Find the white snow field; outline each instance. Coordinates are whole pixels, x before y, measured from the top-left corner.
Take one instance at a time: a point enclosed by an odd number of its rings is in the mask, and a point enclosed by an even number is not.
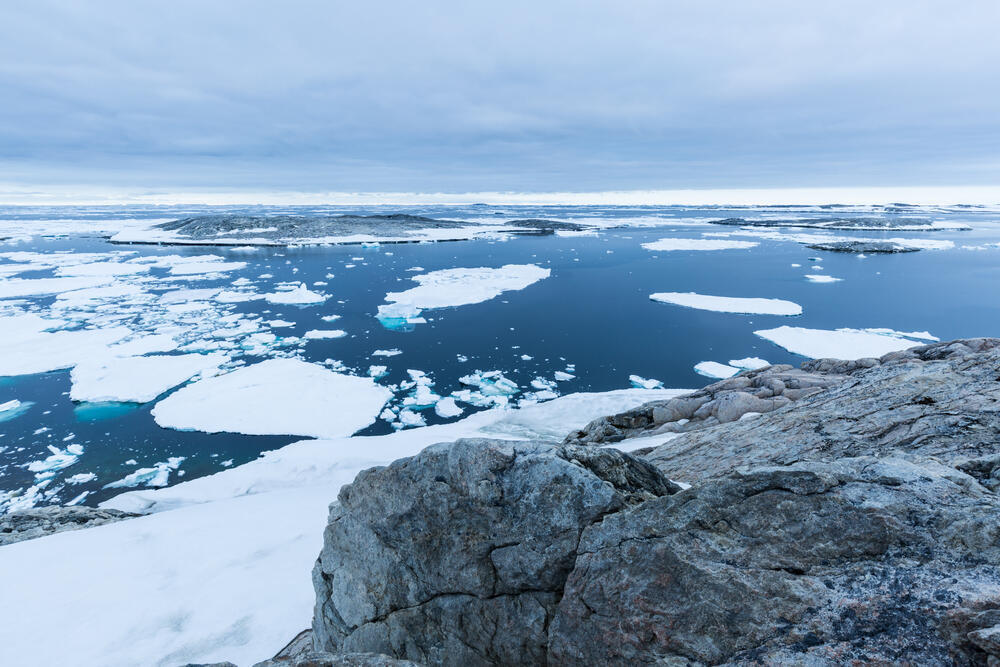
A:
[[[697,309],[718,312],[746,314],[761,314],[791,316],[801,315],[802,307],[794,302],[778,299],[712,296],[693,293],[666,292],[651,294],[649,298],[655,301]]]
[[[492,299],[507,291],[521,290],[538,281],[550,276],[550,270],[531,264],[519,265],[509,264],[498,268],[462,268],[446,269],[413,276],[410,278],[420,285],[402,292],[391,292],[386,295],[387,304],[379,306],[377,317],[383,324],[419,318],[421,310],[452,307],[478,303]]]
[[[104,667],[162,665],[229,660],[244,666],[270,657],[310,623],[314,598],[310,572],[321,545],[329,504],[360,470],[415,454],[428,445],[464,437],[538,438],[556,441],[596,417],[633,408],[645,402],[680,395],[684,390],[625,390],[599,394],[575,394],[519,410],[497,409],[481,412],[457,422],[379,436],[301,441],[265,454],[255,462],[163,489],[127,492],[102,504],[107,507],[155,512],[149,516],[0,547],[0,588],[6,608],[18,610],[0,625],[0,665],[55,664]],[[51,627],[60,628],[59,641],[51,640]]]
[[[168,428],[214,432],[231,432],[255,435],[298,435],[329,438],[348,436],[374,422],[383,406],[393,396],[390,390],[375,383],[371,378],[346,375],[330,371],[320,365],[293,359],[270,359],[223,375],[207,378],[183,387],[155,405],[151,413],[158,425]]]
[[[643,248],[653,251],[706,251],[736,249],[746,249],[756,247],[758,242],[705,239],[672,238],[665,238],[658,241],[640,244]]]
[[[778,328],[754,331],[756,335],[796,354],[811,358],[833,358],[851,360],[869,357],[879,357],[890,352],[898,351],[925,344],[938,339],[926,332],[905,333],[883,328],[877,329],[855,329],[845,328],[833,330],[812,329],[798,327],[782,326]]]
[[[151,401],[168,390],[200,374],[210,374],[218,372],[220,366],[230,359],[226,354],[196,354],[136,356],[100,359],[88,359],[80,362],[72,369],[70,398],[75,401],[99,402],[104,401],[144,403]]]

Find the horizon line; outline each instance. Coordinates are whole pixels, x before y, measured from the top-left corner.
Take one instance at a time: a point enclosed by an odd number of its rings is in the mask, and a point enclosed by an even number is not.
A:
[[[477,204],[522,206],[599,205],[615,206],[796,206],[908,204],[918,206],[1000,206],[1000,186],[882,186],[836,187],[663,189],[534,192],[496,191],[454,193],[440,192],[357,192],[231,189],[99,189],[92,186],[67,186],[59,189],[0,183],[0,206],[76,206],[179,205],[231,206],[274,205],[415,206],[422,205],[465,206]]]

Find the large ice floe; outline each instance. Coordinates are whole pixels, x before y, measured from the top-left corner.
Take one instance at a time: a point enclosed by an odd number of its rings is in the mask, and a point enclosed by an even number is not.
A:
[[[69,397],[75,401],[104,402],[128,402],[143,403],[151,401],[161,394],[199,374],[208,375],[218,372],[221,365],[230,359],[224,354],[203,354],[137,356],[100,359],[87,359],[76,365],[71,372],[72,385]]]
[[[420,285],[402,292],[391,292],[386,295],[387,304],[379,306],[377,316],[380,322],[389,329],[415,323],[423,310],[452,307],[478,303],[492,299],[507,291],[521,290],[538,281],[550,276],[550,270],[533,264],[509,264],[498,268],[462,268],[446,269],[413,276],[412,279]]]
[[[272,359],[187,385],[156,404],[151,412],[158,425],[169,428],[210,432],[231,432],[255,435],[283,434],[331,438],[348,436],[373,423],[384,405],[392,396],[392,391],[378,385],[370,378],[335,373],[319,365],[295,359]]]
[[[811,358],[833,358],[851,360],[871,357],[876,358],[888,353],[937,341],[939,339],[926,332],[900,332],[884,328],[855,329],[845,328],[833,330],[814,329],[797,327],[783,326],[777,328],[754,331],[756,335],[796,354]]]
[[[664,292],[651,294],[650,299],[655,301],[683,306],[690,308],[719,312],[746,314],[761,314],[791,316],[799,315],[803,312],[801,306],[793,302],[779,299],[712,296],[693,293]]]
[[[329,505],[342,485],[351,481],[360,470],[414,454],[430,444],[465,437],[556,440],[597,417],[633,408],[647,401],[675,396],[679,391],[625,390],[603,394],[576,394],[516,411],[497,409],[480,412],[454,423],[377,436],[301,441],[268,453],[251,463],[167,488],[130,491],[103,503],[105,507],[155,512],[147,516],[79,531],[61,533],[0,548],[0,585],[6,607],[19,610],[0,629],[0,664],[131,665],[206,663],[227,660],[249,665],[272,656],[310,622],[315,597],[309,573],[320,547]],[[51,641],[51,627],[60,627],[60,641]],[[155,600],[155,604],[136,604],[136,600]]]
[[[45,319],[35,314],[22,314],[0,318],[0,376],[10,376],[45,372],[73,367],[82,360],[103,354],[109,346],[129,336],[133,332],[126,327],[116,326],[103,328],[68,330],[53,330],[65,325],[65,321]]]
[[[653,251],[706,251],[736,249],[746,249],[755,247],[759,243],[750,241],[742,241],[703,239],[677,238],[666,238],[651,242],[641,244],[643,248]]]

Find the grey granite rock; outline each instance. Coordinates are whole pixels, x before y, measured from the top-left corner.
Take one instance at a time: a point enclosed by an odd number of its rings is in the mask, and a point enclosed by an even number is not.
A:
[[[381,653],[433,664],[536,664],[545,660],[548,628],[566,578],[573,567],[581,531],[607,514],[679,490],[647,463],[613,450],[534,443],[468,439],[429,447],[417,456],[362,472],[351,485],[344,487],[332,509],[322,552],[313,573],[317,604],[314,618],[315,648],[332,652],[357,651]]]
[[[96,526],[135,517],[140,515],[109,509],[104,509],[80,506],[67,507],[57,506],[47,506],[0,515],[0,546],[60,532]]]
[[[745,471],[611,515],[584,530],[577,559],[550,629],[549,660],[550,664],[803,664],[977,664],[992,650],[991,635],[979,627],[968,628],[968,617],[985,609],[1000,613],[1000,500],[969,477],[935,461],[865,458]],[[963,618],[971,636],[955,638],[955,618]]]
[[[623,413],[599,418],[567,436],[566,443],[599,445],[615,443],[629,438],[665,435],[665,441],[674,435],[736,421],[748,413],[766,413],[776,410],[829,387],[840,385],[846,378],[831,372],[822,373],[793,368],[789,365],[774,365],[759,370],[742,373],[681,397],[648,403]]]
[[[800,398],[790,406],[747,421],[738,421],[682,434],[657,447],[646,456],[672,479],[691,483],[704,478],[726,474],[736,466],[788,464],[809,460],[829,460],[858,455],[933,456],[962,468],[993,489],[1000,477],[994,477],[1000,437],[1000,339],[972,339],[960,342],[947,342],[889,354],[880,359],[855,362],[820,360],[803,363],[803,371],[837,381],[813,395]]]

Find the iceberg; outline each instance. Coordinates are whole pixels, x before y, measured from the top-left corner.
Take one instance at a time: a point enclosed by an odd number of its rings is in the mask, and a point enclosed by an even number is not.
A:
[[[166,428],[210,432],[232,432],[255,435],[298,435],[329,438],[347,436],[374,423],[383,406],[393,396],[391,391],[376,384],[371,378],[346,375],[328,370],[320,365],[293,359],[278,358],[265,361],[187,385],[154,405],[152,414],[157,424]]]
[[[692,308],[717,312],[790,316],[800,315],[803,307],[793,302],[779,299],[711,296],[694,293],[687,293],[668,292],[650,294],[650,300]]]

